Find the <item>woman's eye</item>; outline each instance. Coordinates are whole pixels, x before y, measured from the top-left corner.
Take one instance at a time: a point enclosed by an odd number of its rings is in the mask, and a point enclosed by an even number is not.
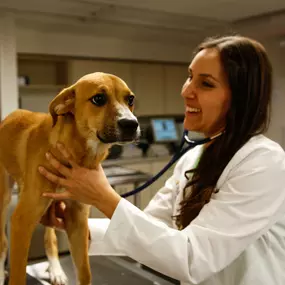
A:
[[[133,106],[134,105],[134,101],[135,97],[133,95],[129,95],[131,96],[128,96],[127,101],[129,106]]]
[[[95,95],[90,99],[92,103],[98,106],[102,106],[106,104],[107,100],[107,96],[106,95],[102,93],[103,94],[99,93],[101,94],[97,94]]]
[[[213,88],[214,87],[213,84],[210,83],[206,81],[203,81],[202,84],[204,87]]]

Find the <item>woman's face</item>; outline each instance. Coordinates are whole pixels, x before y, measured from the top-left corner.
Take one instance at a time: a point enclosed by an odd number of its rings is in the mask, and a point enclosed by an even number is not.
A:
[[[197,54],[189,66],[189,76],[182,88],[182,97],[184,98],[185,106],[185,111],[184,128],[190,131],[202,133],[207,137],[215,135],[225,128],[226,120],[226,116],[230,106],[231,93],[227,83],[226,77],[223,70],[219,55],[219,51],[215,49],[204,49]]]

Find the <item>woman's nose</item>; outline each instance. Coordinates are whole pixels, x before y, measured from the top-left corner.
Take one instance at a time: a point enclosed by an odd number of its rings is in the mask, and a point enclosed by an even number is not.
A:
[[[193,85],[193,82],[188,79],[187,80],[184,84],[182,88],[182,94],[181,92],[182,97],[186,98],[190,98],[191,99],[195,98],[196,94],[195,89]]]

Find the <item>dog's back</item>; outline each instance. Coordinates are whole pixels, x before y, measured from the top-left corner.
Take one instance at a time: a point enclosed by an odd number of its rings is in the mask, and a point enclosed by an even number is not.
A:
[[[26,161],[27,147],[35,147],[34,152],[36,152],[39,143],[35,144],[31,141],[36,135],[37,139],[37,142],[46,139],[47,134],[46,129],[50,127],[51,129],[51,118],[49,122],[48,114],[41,113],[37,113],[25,110],[16,110],[6,117],[0,124],[0,163],[15,180],[20,180],[24,167],[20,164]]]

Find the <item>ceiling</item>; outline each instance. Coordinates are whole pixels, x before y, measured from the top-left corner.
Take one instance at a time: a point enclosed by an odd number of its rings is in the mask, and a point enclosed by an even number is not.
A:
[[[1,0],[0,10],[15,14],[18,27],[22,28],[39,29],[46,31],[82,33],[105,37],[115,37],[146,41],[167,42],[171,41],[178,44],[186,44],[190,41],[197,40],[213,34],[227,32],[241,32],[257,38],[265,37],[282,37],[285,33],[285,0],[201,0],[197,1],[183,0],[69,0]]]

